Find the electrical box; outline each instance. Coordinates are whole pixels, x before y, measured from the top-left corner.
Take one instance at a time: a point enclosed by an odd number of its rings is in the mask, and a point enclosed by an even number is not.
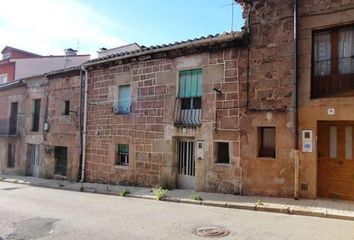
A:
[[[203,160],[204,158],[204,141],[197,141],[196,143],[197,147],[196,150],[197,148],[196,153],[196,158],[199,160]]]
[[[313,150],[313,135],[312,130],[303,130],[302,133],[302,152],[312,152]]]

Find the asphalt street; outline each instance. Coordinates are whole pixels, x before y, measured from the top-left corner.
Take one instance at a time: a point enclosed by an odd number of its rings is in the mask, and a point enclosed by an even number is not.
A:
[[[354,240],[354,221],[350,221],[280,214],[194,205],[114,196],[69,191],[35,187],[24,185],[0,182],[0,240],[47,239],[147,239],[209,239],[196,236],[196,229],[203,227],[220,227],[229,231],[229,235],[215,239],[254,240],[270,240],[274,239],[289,240],[315,239],[327,240]]]

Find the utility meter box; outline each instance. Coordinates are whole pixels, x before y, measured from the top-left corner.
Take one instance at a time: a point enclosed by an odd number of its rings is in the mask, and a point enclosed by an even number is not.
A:
[[[199,160],[203,160],[204,158],[204,141],[197,141],[196,143],[197,147],[196,154],[196,158]]]
[[[312,152],[313,150],[313,134],[312,130],[303,130],[302,133],[302,152]]]

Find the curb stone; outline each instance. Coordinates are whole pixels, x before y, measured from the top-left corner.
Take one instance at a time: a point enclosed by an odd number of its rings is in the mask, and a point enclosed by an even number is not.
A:
[[[203,200],[194,200],[186,198],[178,198],[168,196],[160,201],[191,204],[218,207],[239,209],[243,210],[260,211],[277,213],[294,215],[307,216],[326,218],[354,221],[354,215],[347,215],[332,213],[328,213],[328,210],[324,211],[308,210],[304,208],[298,207],[283,206],[279,207],[276,206],[262,205],[254,203],[245,203],[221,201]],[[43,187],[53,189],[90,193],[111,195],[115,195],[119,196],[119,192],[110,191],[102,190],[93,187],[74,188],[70,188],[71,183],[65,184],[61,187],[47,184],[42,182],[38,183],[32,183],[25,180],[20,180],[14,179],[4,178],[0,180],[0,181],[5,182],[17,184],[29,185],[39,187]],[[139,195],[132,193],[134,194],[128,194],[126,197],[153,200],[157,201],[155,197],[151,195]]]

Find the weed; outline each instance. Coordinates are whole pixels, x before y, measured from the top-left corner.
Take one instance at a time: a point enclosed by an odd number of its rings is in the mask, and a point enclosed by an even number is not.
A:
[[[58,182],[58,186],[60,187],[64,187],[66,185],[62,184],[64,183]]]
[[[201,201],[203,200],[201,196],[197,193],[193,192],[190,197],[192,200]]]
[[[165,189],[161,188],[163,187],[156,186],[153,190],[153,194],[156,198],[157,200],[161,200],[167,196],[167,191],[169,190]]]
[[[127,189],[125,189],[123,190],[119,193],[119,196],[125,197],[126,196],[131,192]]]
[[[259,198],[256,203],[256,205],[264,205],[264,204]]]

